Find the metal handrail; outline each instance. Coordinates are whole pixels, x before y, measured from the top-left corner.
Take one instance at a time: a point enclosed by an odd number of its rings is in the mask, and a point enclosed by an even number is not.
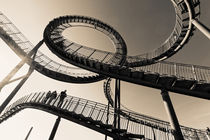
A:
[[[107,110],[107,105],[84,99],[72,96],[68,96],[65,98],[63,103],[67,104],[67,101],[69,106],[70,107],[64,106],[66,105],[58,106],[59,98],[54,99],[50,102],[52,103],[43,102],[43,101],[46,97],[47,92],[41,92],[37,93],[34,93],[23,97],[14,103],[7,107],[7,108],[4,113],[0,116],[0,122],[1,122],[7,119],[10,115],[15,113],[24,108],[24,105],[30,105],[34,106],[38,105],[49,106],[46,108],[50,109],[50,106],[57,109],[65,111],[73,112],[79,115],[81,114],[81,115],[85,117],[92,118],[93,121],[99,121],[105,125],[114,125],[113,124],[114,114],[115,114],[114,108],[110,107],[108,113]],[[169,135],[173,140],[173,133],[168,122],[144,115],[131,112],[124,110],[120,110],[124,113],[128,114],[129,115],[125,117],[122,115],[120,115],[121,119],[121,129],[123,129],[127,130],[127,133],[142,135],[144,135],[146,138],[153,139],[154,135],[159,137],[161,136],[164,140],[168,140],[165,136],[165,135]],[[206,138],[206,132],[203,130],[196,129],[188,127],[182,126],[181,125],[181,129],[185,138],[200,138],[198,139]],[[105,114],[109,114],[109,119],[108,124],[107,123],[107,115]],[[137,130],[141,127],[141,131]],[[118,111],[116,113],[119,113],[119,109]]]

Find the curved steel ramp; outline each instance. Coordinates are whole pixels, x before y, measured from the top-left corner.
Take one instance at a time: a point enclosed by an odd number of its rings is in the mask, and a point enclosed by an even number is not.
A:
[[[164,86],[167,90],[180,93],[202,98],[209,99],[209,81],[210,83],[209,74],[209,68],[205,67],[167,62],[163,62],[156,64],[148,66],[140,67],[122,67],[119,65],[116,66],[116,61],[118,61],[122,54],[125,54],[125,46],[121,53],[113,54],[107,52],[92,50],[86,47],[83,47],[83,51],[79,53],[78,51],[70,47],[68,51],[74,52],[74,54],[62,52],[61,57],[65,57],[64,59],[77,66],[111,77],[121,77],[121,79],[126,81],[151,87],[160,89]],[[98,81],[104,79],[105,77],[101,75],[83,70],[75,69],[71,67],[60,64],[52,60],[45,55],[40,52],[38,52],[34,63],[36,70],[45,75],[51,78],[56,79],[61,81],[77,83],[85,83]],[[25,56],[34,46],[27,40],[24,36],[11,22],[8,18],[1,13],[0,16],[1,38],[21,57]],[[188,16],[195,12],[198,17],[199,13],[199,1],[195,0],[191,1],[191,14],[190,11],[186,9],[186,5],[184,0],[177,3],[176,0],[174,4],[176,11],[176,15],[182,14],[182,16],[180,17],[184,17],[184,13],[188,15]],[[54,38],[52,47],[57,40],[56,45],[62,45],[63,39],[61,38]],[[183,20],[183,22],[176,22],[181,24],[180,32],[182,28],[184,29],[184,18],[179,18],[176,19]],[[89,58],[82,53],[87,52],[95,52],[90,54],[93,56]],[[56,29],[59,33],[67,27],[62,26]],[[111,32],[114,34],[118,33],[114,29],[110,28],[107,33]],[[106,30],[101,27],[108,27],[104,25],[98,24],[102,32]],[[89,17],[90,23],[98,23],[99,22],[95,20],[94,22]],[[96,53],[100,54],[100,57],[96,55],[97,56],[93,57]],[[173,42],[170,46],[170,48],[173,48]],[[121,37],[122,43],[119,44],[125,44]],[[59,20],[58,18],[57,23],[61,24]],[[165,42],[171,42],[169,38],[169,40]],[[145,57],[147,61],[152,59],[148,59]],[[48,25],[51,26],[52,22]],[[104,55],[103,60],[101,57]],[[158,50],[164,50],[163,48]],[[112,60],[115,61],[113,64]],[[162,53],[157,53],[160,55]],[[69,43],[68,41],[65,43]],[[106,56],[106,60],[104,59]],[[112,73],[111,75],[108,73]]]
[[[49,104],[49,100],[45,101],[46,95],[48,93],[38,93],[33,93],[22,98],[18,100],[8,107],[5,111],[0,117],[0,123],[1,123],[13,115],[22,110],[26,108],[33,108],[45,111],[62,117],[66,119],[84,126],[103,134],[107,134],[109,136],[113,138],[122,139],[130,139],[134,138],[141,139],[148,139],[174,140],[172,129],[171,131],[169,123],[161,120],[146,116],[146,115],[137,114],[123,110],[120,110],[125,114],[129,114],[130,117],[126,117],[121,114],[121,129],[116,129],[113,127],[114,115],[114,108],[110,107],[107,111],[108,106],[103,104],[91,101],[84,99],[71,96],[67,96],[64,100],[63,104],[60,106],[58,106],[59,98],[53,99]],[[181,126],[182,132],[185,139],[202,139],[202,140],[206,139],[205,131],[200,130],[187,127]]]
[[[49,36],[45,35],[45,41],[52,52],[58,56],[65,61],[77,66],[109,77],[120,79],[124,81],[142,85],[155,88],[160,89],[164,88],[170,91],[183,94],[192,96],[206,99],[210,99],[209,92],[210,85],[209,84],[210,80],[209,73],[210,67],[201,66],[186,64],[171,62],[167,62],[165,61],[150,65],[138,67],[128,67],[119,65],[114,63],[110,63],[108,60],[104,61],[105,60],[103,56],[108,56],[105,54],[111,54],[108,52],[103,54],[99,56],[93,57],[90,59],[84,55],[86,51],[83,47],[83,51],[77,52],[69,46],[68,51],[65,50],[66,46],[65,44],[69,43],[67,39],[58,43],[50,42],[53,40],[49,40]],[[113,54],[113,58],[119,55]],[[53,25],[49,25],[48,28],[52,27]],[[58,22],[59,24],[59,20],[54,20]],[[121,58],[120,54],[118,58]],[[53,24],[53,22],[49,23]]]
[[[44,54],[42,52],[38,51],[35,58],[35,61],[33,61],[33,65],[34,65],[36,70],[46,76],[60,81],[75,83],[86,83],[99,81],[105,78],[105,77],[92,72],[88,71],[78,68],[64,65],[53,60]],[[28,55],[31,50],[35,47],[18,29],[1,11],[0,13],[0,36],[7,45],[21,58],[23,58]],[[31,65],[32,59],[33,58],[28,58],[27,64]]]
[[[199,17],[200,13],[200,7],[199,9],[200,2],[197,0],[171,0],[172,3],[175,9],[176,19],[175,27],[171,34],[162,45],[158,48],[150,52],[144,54],[140,54],[136,56],[125,56],[127,55],[122,56],[118,53],[118,57],[125,57],[126,61],[125,65],[129,67],[135,67],[144,65],[148,65],[154,63],[164,60],[170,57],[174,54],[178,52],[189,40],[192,36],[195,29],[191,22],[191,20]],[[69,52],[73,52],[84,57],[89,57],[101,52],[99,50],[91,49],[93,54],[87,52],[90,52],[90,48],[87,48],[81,45],[79,46],[74,46],[71,41],[69,41],[61,34],[65,29],[74,27],[81,26],[92,28],[104,33],[105,34],[110,35],[115,34],[119,34],[117,32],[109,29],[108,25],[96,19],[88,17],[80,16],[62,16],[64,17],[57,18],[50,22],[46,28],[44,32],[44,36],[45,42],[48,46],[57,45]],[[103,52],[101,58],[98,58],[98,61],[107,61],[103,60],[106,55],[114,57],[114,53],[107,52]],[[115,44],[121,44],[121,36],[116,35],[120,40]]]
[[[155,64],[149,65],[151,61],[149,61],[154,59],[141,58],[134,56],[133,59],[140,66],[134,67],[128,63],[128,59],[132,57],[116,53],[107,52],[89,48],[78,44],[76,46],[70,41],[65,38],[62,33],[65,29],[70,28],[76,26],[87,26],[98,30],[107,34],[116,34],[115,32],[107,30],[107,25],[102,23],[98,20],[82,16],[63,16],[55,19],[49,23],[45,29],[44,34],[44,40],[47,45],[52,52],[65,61],[74,65],[108,77],[116,78],[121,80],[154,88],[161,89],[165,88],[166,90],[178,93],[192,96],[206,99],[210,99],[209,93],[210,91],[209,67],[200,66],[187,64],[176,63],[172,62],[160,62]],[[180,13],[187,13],[199,7],[199,1],[181,1],[178,3],[174,3],[177,9],[183,11]],[[166,55],[162,52],[157,54],[163,57],[155,62],[165,59]],[[118,63],[122,58],[126,58],[125,65],[119,64]],[[177,50],[173,43],[169,45],[171,49]],[[111,61],[114,57],[117,63]],[[187,28],[187,31],[193,31],[192,29]],[[184,24],[183,26],[180,30],[184,29]],[[141,66],[143,63],[147,66]],[[186,19],[181,18],[184,22]],[[138,63],[136,58],[140,61]],[[188,8],[189,4],[191,9]],[[119,41],[118,44],[122,44]]]

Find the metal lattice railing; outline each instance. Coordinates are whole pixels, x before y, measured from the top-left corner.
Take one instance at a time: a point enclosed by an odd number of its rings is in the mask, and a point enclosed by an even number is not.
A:
[[[191,37],[195,29],[191,22],[191,18],[195,19],[199,17],[200,13],[199,0],[196,0],[187,2],[183,0],[182,1],[178,0],[171,0],[173,5],[175,9],[176,19],[175,27],[171,34],[162,45],[158,48],[150,52],[143,54],[135,56],[120,56],[120,58],[126,58],[127,63],[132,66],[132,65],[139,66],[143,64],[139,63],[145,60],[153,60],[155,64],[157,61],[161,61],[169,57],[175,53],[184,46]],[[123,54],[123,50],[121,46],[124,42],[117,39],[115,35],[118,34],[116,31],[111,28],[106,24],[96,19],[88,17],[80,16],[66,16],[57,18],[50,22],[48,26],[45,31],[45,36],[50,40],[52,44],[63,44],[63,46],[68,53],[73,54],[76,52],[80,56],[87,57],[87,58],[91,57],[95,54],[102,52],[95,49],[91,49],[71,41],[67,41],[65,37],[62,33],[65,29],[75,27],[87,27],[92,28],[101,32],[108,36],[113,42],[116,46],[117,51],[117,55]],[[116,54],[107,52],[103,52],[102,58],[97,57],[92,59],[102,62],[110,63],[113,62],[108,59],[108,62],[104,61],[108,53],[112,55],[111,59],[116,58]]]
[[[73,54],[82,57],[86,58],[106,64],[113,65],[119,64],[119,62],[121,59],[126,57],[128,62],[133,62],[150,59],[163,53],[169,49],[171,44],[175,42],[181,34],[181,30],[187,20],[186,21],[182,18],[184,15],[183,11],[185,10],[182,6],[181,1],[177,1],[175,0],[174,3],[177,19],[176,17],[176,22],[174,30],[170,36],[161,47],[151,53],[144,54],[140,56],[126,56],[116,53],[107,52],[82,46],[73,42],[69,42],[63,38],[57,38],[58,36],[52,34],[51,38],[55,38],[54,43],[57,43],[61,41],[67,46],[65,49],[67,53]],[[175,76],[179,78],[190,80],[196,80],[200,82],[209,83],[210,81],[210,72],[208,67],[205,67],[193,65],[189,65],[177,63],[165,62],[159,62],[161,63],[141,67],[129,68],[136,71],[144,71],[148,72],[157,73],[161,75]],[[38,51],[35,61],[44,67],[53,71],[67,75],[78,77],[89,76],[96,76],[97,74],[81,69],[76,68],[63,65],[56,62],[52,60],[45,55]],[[34,47],[6,16],[0,13],[0,26],[13,40],[24,52],[26,54]],[[107,31],[107,29],[103,29],[103,26],[95,28],[104,33],[110,37],[116,45],[120,43],[115,38],[111,36],[110,31]],[[192,2],[196,5],[195,9],[197,17],[199,14],[199,2],[200,1],[196,0]],[[59,32],[59,29],[62,29],[62,25],[53,32]],[[97,26],[89,24],[89,27],[94,28]],[[81,25],[74,25],[77,26],[88,26],[81,23]]]
[[[108,106],[103,104],[91,101],[84,99],[71,96],[67,96],[64,100],[62,106],[57,106],[60,100],[59,96],[58,96],[49,102],[48,101],[44,101],[47,93],[38,92],[40,93],[33,93],[22,98],[18,100],[8,107],[0,118],[0,122],[1,122],[8,118],[10,114],[14,114],[14,112],[18,112],[19,110],[24,108],[24,106],[36,106],[37,104],[47,106],[55,107],[59,110],[67,111],[72,112],[78,115],[81,115],[86,118],[90,118],[94,121],[98,121],[105,125],[113,125],[114,119],[114,108],[110,107],[108,111]],[[126,111],[124,110],[120,110],[124,113],[131,117],[120,116],[120,123],[121,129],[126,130],[127,133],[131,134],[144,135],[145,138],[150,139],[154,139],[154,135],[156,139],[167,140],[174,140],[173,133],[168,122],[157,119],[144,115]],[[182,126],[181,127],[185,139],[194,139],[207,140],[207,136],[205,132],[206,131],[191,128]],[[108,124],[107,122],[108,119]]]
[[[64,65],[56,62],[51,59],[42,53],[43,52],[38,51],[36,56],[35,58],[35,62],[39,63],[42,66],[50,70],[67,75],[73,76],[74,77],[78,77],[78,76],[82,77],[87,76],[94,76],[98,75],[98,74],[82,69],[74,67]],[[34,45],[24,36],[10,20],[2,13],[0,13],[0,26],[1,30],[3,30],[18,47],[22,50],[25,55],[29,53],[34,47]]]
[[[174,62],[173,62],[162,61],[151,65],[137,67],[131,68],[127,68],[133,71],[137,71],[141,72],[141,71],[145,72],[156,73],[160,75],[173,76],[177,77],[178,79],[193,80],[204,83],[210,83],[210,67],[195,65],[178,63]],[[69,45],[65,45],[70,47],[66,48],[66,50],[67,50],[65,55],[75,55],[82,58],[87,59],[93,60],[101,63],[104,64],[110,65],[110,67],[118,66],[119,63],[123,57],[128,57],[123,55],[109,52],[101,51],[102,50],[91,49],[87,47],[83,46],[82,47],[75,43],[64,40],[63,43],[67,44],[71,44],[71,47]],[[89,51],[92,50],[92,52],[87,55],[84,53]],[[101,55],[97,56],[99,55],[93,55],[97,53]],[[76,47],[72,47],[73,45],[78,46]],[[77,51],[81,50],[80,51],[80,52]]]

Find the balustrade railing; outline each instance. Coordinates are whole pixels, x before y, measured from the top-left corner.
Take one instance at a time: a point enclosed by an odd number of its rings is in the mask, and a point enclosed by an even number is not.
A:
[[[35,58],[35,62],[40,63],[38,64],[50,70],[64,74],[76,77],[78,76],[82,77],[87,76],[94,76],[98,75],[98,74],[82,69],[72,66],[67,66],[56,62],[51,59],[42,53],[43,52],[38,51]],[[6,35],[10,37],[10,41],[11,40],[24,52],[22,53],[28,54],[34,47],[34,45],[25,37],[11,21],[2,13],[0,13],[0,29],[2,29],[6,34]]]
[[[49,102],[44,101],[46,97],[47,93],[45,92],[39,92],[32,94],[28,95],[18,100],[11,105],[7,107],[5,111],[0,118],[0,122],[7,118],[9,114],[18,110],[23,109],[26,105],[32,106],[36,106],[36,104],[55,107],[60,110],[67,111],[78,115],[82,115],[84,117],[93,120],[91,121],[99,122],[105,125],[113,125],[114,119],[114,108],[110,107],[107,111],[107,105],[91,101],[84,99],[71,96],[67,96],[63,101],[62,105],[58,106],[59,100],[60,102],[60,97],[58,96]],[[155,136],[157,140],[158,139],[167,140],[174,140],[173,133],[168,122],[144,115],[132,112],[121,110],[123,113],[127,114],[126,116],[120,115],[120,123],[121,129],[125,130],[129,133],[133,134],[142,135],[149,139],[154,139]],[[187,139],[200,139],[204,140],[208,138],[205,131],[191,128],[187,127],[181,126],[182,132],[186,140]]]

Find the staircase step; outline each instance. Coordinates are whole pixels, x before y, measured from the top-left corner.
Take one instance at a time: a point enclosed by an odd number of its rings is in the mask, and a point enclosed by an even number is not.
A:
[[[207,81],[204,82],[196,83],[194,88],[192,89],[195,91],[199,91],[206,92],[210,93],[210,84],[208,83],[204,83]]]
[[[104,124],[100,126],[106,129],[112,129],[114,127],[112,125],[108,124]]]
[[[130,77],[131,75],[131,69],[125,68],[124,69],[120,69],[120,71],[119,71],[121,75]]]
[[[96,66],[95,64],[96,68],[96,69],[101,70],[103,67],[101,63],[100,62],[96,62]]]
[[[131,73],[131,77],[134,78],[141,79],[143,76],[144,72],[142,71],[135,71]]]
[[[98,120],[94,122],[95,125],[99,125],[101,127],[99,128],[108,129],[112,129],[113,127],[113,126],[108,124],[108,125],[103,123],[102,121]]]
[[[114,128],[113,130],[112,128],[112,132],[117,133],[121,133],[119,134],[125,133],[128,131],[125,129],[118,129]]]
[[[174,82],[176,78],[175,76],[162,75],[160,76],[159,77],[157,84],[159,85],[163,85],[167,87],[173,86],[172,85]]]
[[[119,67],[117,66],[111,66],[110,68],[110,72],[112,72],[118,74],[119,72]]]
[[[200,6],[200,2],[198,1],[192,5],[195,7],[197,7],[199,4]]]
[[[97,124],[101,124],[103,123],[99,120],[96,120],[95,123]]]
[[[157,73],[145,72],[143,78],[144,81],[153,82],[151,83],[156,83],[159,76],[159,74]]]
[[[81,119],[85,118],[82,114],[80,114],[76,115],[80,118],[83,118]]]
[[[78,56],[74,55],[73,54],[72,59],[73,61],[78,62],[79,61]]]
[[[108,64],[103,64],[102,69],[105,71],[109,72],[110,65]]]
[[[85,61],[83,57],[80,57],[78,58],[80,63],[84,65],[85,63]]]
[[[178,78],[173,86],[174,87],[182,88],[186,89],[190,89],[195,83],[197,81],[193,80],[179,79]]]
[[[142,139],[146,137],[143,135],[137,134],[127,133],[123,135],[128,138],[135,138]]]
[[[90,117],[86,117],[86,120],[92,123],[94,123],[94,120]]]
[[[88,62],[90,67],[95,68],[95,61],[91,60],[87,60],[90,62]]]

